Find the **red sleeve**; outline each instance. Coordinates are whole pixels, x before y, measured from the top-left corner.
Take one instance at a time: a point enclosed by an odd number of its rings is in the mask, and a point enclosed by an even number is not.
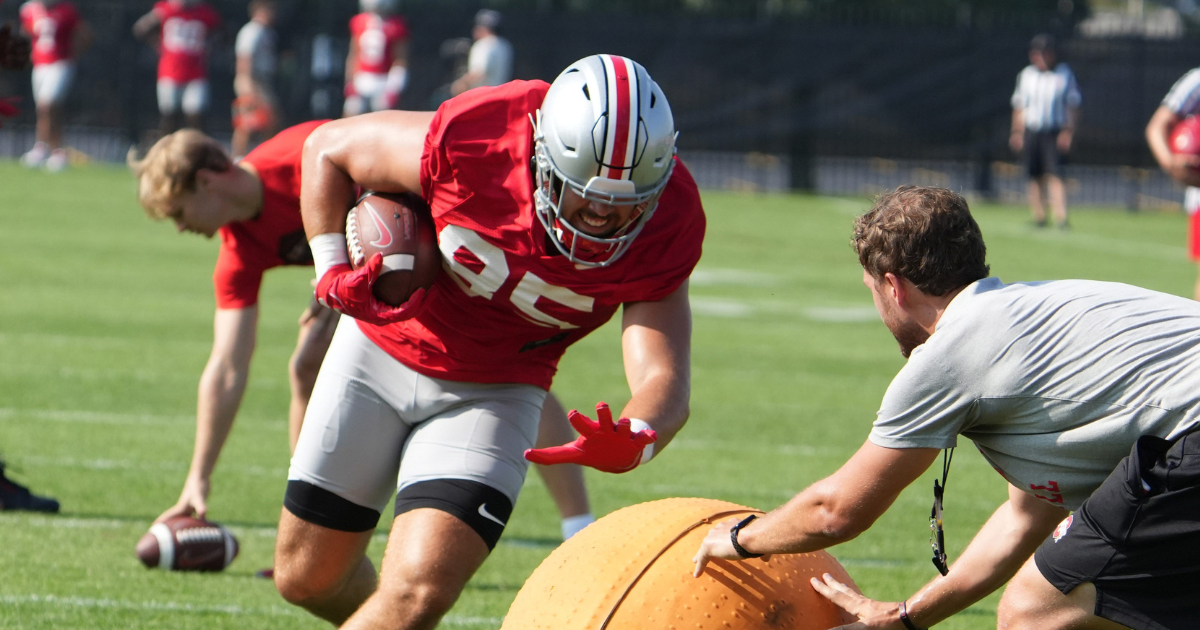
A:
[[[21,4],[19,14],[22,27],[25,32],[33,35],[33,8],[29,3]]]
[[[661,300],[677,289],[688,279],[701,257],[706,221],[697,187],[690,173],[681,161],[677,161],[669,182],[649,223],[635,240],[627,255],[636,256],[636,264],[630,265],[630,270],[620,282],[613,285],[609,300],[622,303]]]
[[[406,21],[400,17],[393,17],[388,20],[390,38],[399,41],[407,40],[409,36],[409,30]]]
[[[73,31],[80,21],[80,15],[73,4],[68,3],[64,5],[63,20],[63,27],[69,31]]]
[[[175,13],[174,12],[173,8],[167,0],[161,0],[155,3],[151,11],[160,17],[160,21],[164,21]]]
[[[256,304],[262,280],[264,269],[239,253],[236,239],[228,229],[221,228],[222,243],[213,275],[213,281],[217,309],[236,309],[247,308]]]
[[[349,29],[352,36],[356,38],[363,31],[364,14],[357,14],[352,17],[349,23]]]
[[[220,27],[222,20],[219,13],[209,5],[205,5],[206,10],[203,18],[210,31],[209,35],[211,36],[213,31]]]

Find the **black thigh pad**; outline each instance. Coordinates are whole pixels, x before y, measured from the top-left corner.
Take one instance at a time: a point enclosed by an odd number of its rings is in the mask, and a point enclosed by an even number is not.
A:
[[[478,533],[490,550],[494,549],[512,512],[513,504],[504,494],[494,488],[472,480],[456,479],[435,479],[411,484],[399,491],[395,503],[395,512],[397,516],[405,512],[420,508],[434,508],[452,515],[464,522]]]
[[[307,482],[299,480],[289,480],[284,503],[286,509],[301,520],[334,530],[357,533],[368,531],[376,527],[381,512],[354,503],[329,491]]]

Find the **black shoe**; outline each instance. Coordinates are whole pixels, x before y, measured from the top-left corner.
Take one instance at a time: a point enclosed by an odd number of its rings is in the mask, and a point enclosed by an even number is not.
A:
[[[23,510],[50,513],[58,513],[60,508],[59,502],[52,498],[36,496],[26,488],[8,479],[4,473],[4,464],[0,462],[0,511],[17,510]]]

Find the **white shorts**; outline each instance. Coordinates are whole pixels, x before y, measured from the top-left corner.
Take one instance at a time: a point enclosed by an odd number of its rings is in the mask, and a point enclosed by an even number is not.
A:
[[[388,109],[386,88],[388,77],[388,73],[355,72],[352,82],[355,93],[346,98],[344,106],[344,116],[352,116],[375,111],[380,111]]]
[[[33,95],[35,104],[42,106],[59,105],[64,101],[72,83],[75,71],[75,63],[70,60],[62,60],[53,63],[37,65],[33,68],[32,75]]]
[[[421,375],[391,357],[362,333],[355,319],[342,317],[318,376],[288,474],[289,481],[304,481],[379,514],[397,491],[417,482],[444,479],[470,480],[494,488],[515,504],[529,466],[523,452],[534,446],[546,390],[527,384],[482,384],[440,380]]]
[[[1200,208],[1200,188],[1190,186],[1185,190],[1184,205],[1184,209],[1188,215],[1195,215]]]
[[[197,79],[181,84],[169,79],[159,79],[157,83],[157,95],[160,112],[164,115],[169,115],[180,111],[187,115],[196,115],[204,112],[207,108],[209,97],[209,87],[207,79]]]

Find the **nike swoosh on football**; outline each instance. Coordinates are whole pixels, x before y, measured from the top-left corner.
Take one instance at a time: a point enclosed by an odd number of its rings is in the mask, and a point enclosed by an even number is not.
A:
[[[479,505],[478,511],[481,516],[498,524],[504,528],[507,524],[503,521],[502,521],[487,511],[486,507],[486,503]]]
[[[373,247],[382,248],[388,247],[392,244],[393,236],[385,223],[372,206],[368,205],[367,210],[378,230],[380,235],[378,239],[370,243]]]

